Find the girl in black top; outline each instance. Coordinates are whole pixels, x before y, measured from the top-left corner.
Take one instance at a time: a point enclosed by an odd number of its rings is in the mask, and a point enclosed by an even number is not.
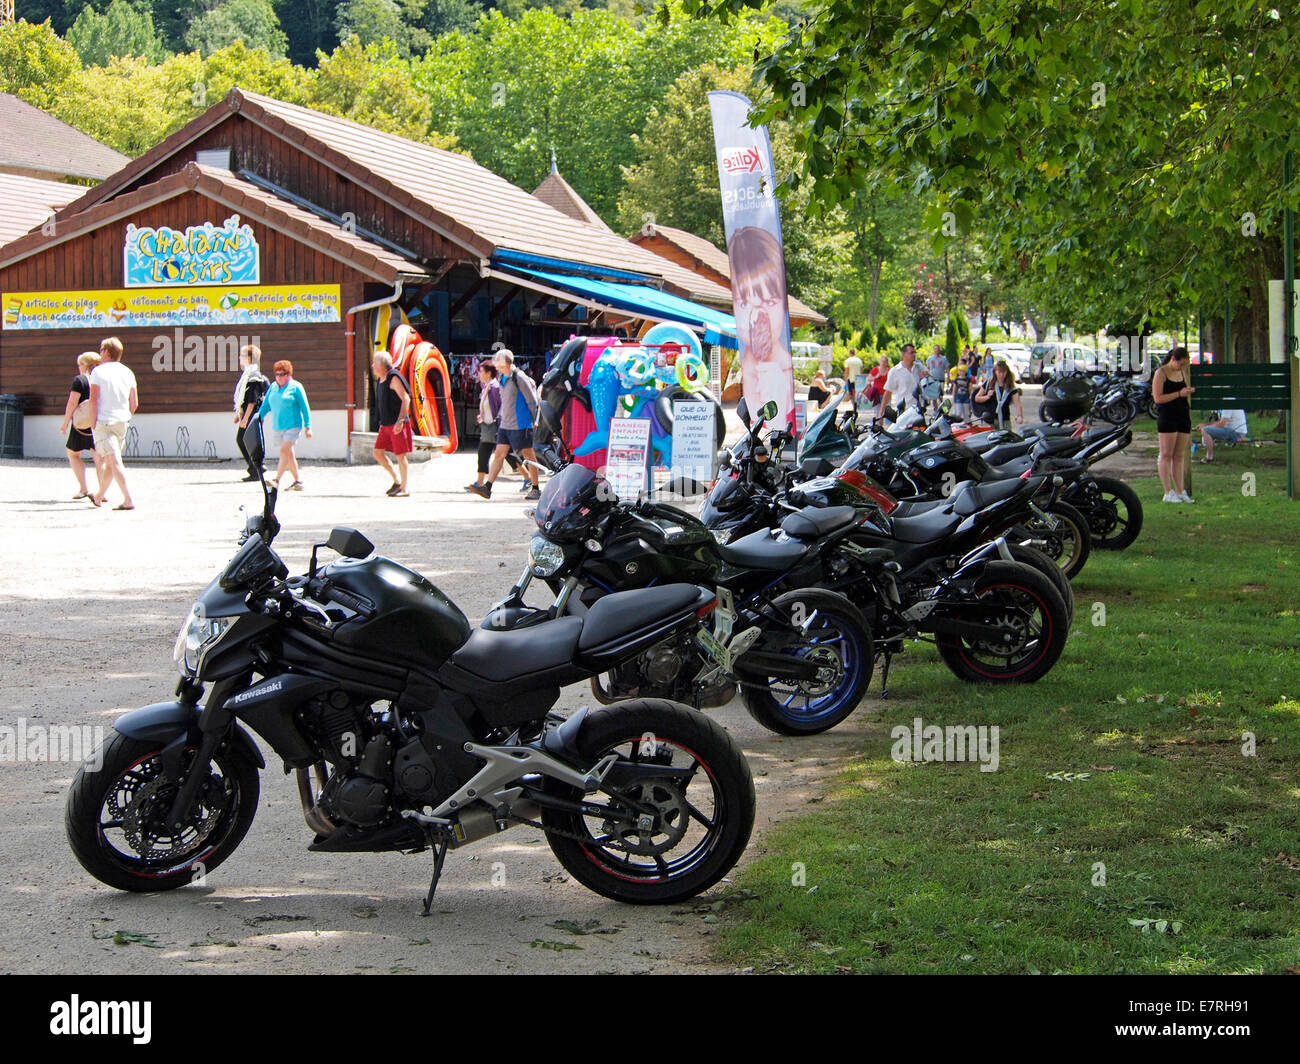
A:
[[[80,456],[83,451],[93,451],[94,444],[91,432],[78,429],[72,423],[77,407],[90,396],[89,372],[101,361],[97,352],[86,352],[77,357],[78,373],[71,386],[60,431],[68,433],[65,444],[69,464],[79,484],[79,493],[72,498],[76,500],[89,497],[84,464]]]
[[[1158,473],[1165,491],[1163,502],[1193,502],[1185,489],[1184,474],[1186,457],[1190,444],[1191,421],[1190,412],[1190,397],[1194,392],[1188,376],[1189,357],[1185,348],[1175,347],[1152,376],[1152,395],[1157,407],[1157,425],[1159,445]]]

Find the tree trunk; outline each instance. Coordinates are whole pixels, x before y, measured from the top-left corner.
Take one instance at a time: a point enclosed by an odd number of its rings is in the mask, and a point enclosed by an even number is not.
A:
[[[1224,346],[1225,334],[1224,318],[1220,315],[1207,315],[1204,319],[1205,341],[1205,350],[1214,353],[1216,364],[1224,361],[1225,350]]]

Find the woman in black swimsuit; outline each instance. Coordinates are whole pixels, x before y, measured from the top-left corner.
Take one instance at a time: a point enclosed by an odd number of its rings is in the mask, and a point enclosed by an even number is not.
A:
[[[100,356],[94,352],[85,352],[77,358],[78,374],[72,383],[60,432],[67,432],[66,447],[69,464],[78,482],[80,490],[73,500],[89,497],[84,464],[80,456],[81,452],[95,450],[91,432],[79,430],[72,424],[74,415],[79,404],[90,396],[89,372],[100,362]]]
[[[1165,491],[1164,502],[1182,502],[1189,503],[1193,501],[1185,489],[1184,474],[1186,457],[1190,444],[1191,425],[1190,398],[1195,389],[1191,386],[1188,374],[1189,358],[1186,348],[1176,347],[1166,357],[1152,378],[1152,395],[1157,407],[1157,425],[1159,445],[1158,473]]]

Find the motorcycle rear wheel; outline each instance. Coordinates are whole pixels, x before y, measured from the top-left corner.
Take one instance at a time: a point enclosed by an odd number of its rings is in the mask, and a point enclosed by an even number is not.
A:
[[[1036,570],[1023,564],[997,561],[988,564],[977,579],[974,592],[979,599],[1005,606],[1006,622],[1019,630],[1021,638],[1010,654],[1006,646],[958,635],[940,634],[935,638],[941,659],[956,676],[968,682],[1034,682],[1050,671],[1062,653],[1068,634],[1064,604],[1050,581]],[[947,616],[961,619],[961,608],[958,602],[947,612]]]
[[[1105,508],[1104,514],[1089,513],[1089,522],[1093,546],[1098,549],[1111,550],[1121,550],[1127,548],[1138,538],[1143,524],[1143,509],[1140,499],[1130,486],[1122,481],[1108,477],[1095,477],[1095,483],[1102,497],[1101,506]]]
[[[635,699],[593,711],[584,721],[576,743],[584,759],[593,764],[613,751],[628,759],[695,769],[684,787],[654,775],[620,784],[619,792],[655,808],[653,828],[646,832],[576,812],[545,809],[541,820],[545,826],[568,834],[548,833],[547,840],[555,856],[574,879],[602,896],[633,904],[669,904],[695,896],[711,887],[735,865],[748,843],[755,815],[755,794],[751,772],[741,747],[713,720],[681,704],[657,699]],[[605,793],[590,795],[547,779],[547,792],[574,802],[611,800]]]
[[[179,888],[215,869],[233,853],[250,827],[258,805],[260,783],[258,768],[229,749],[218,751],[183,828],[175,835],[162,822],[178,787],[161,781],[161,745],[114,733],[101,749],[98,769],[85,764],[79,770],[70,789],[65,814],[65,830],[75,857],[99,881],[123,891],[152,892]]]
[[[869,685],[874,668],[875,652],[870,626],[863,614],[845,596],[825,590],[807,589],[784,593],[772,605],[797,626],[814,618],[805,640],[783,652],[795,659],[824,659],[827,670],[834,670],[834,681],[810,681],[772,676],[742,675],[742,698],[751,716],[761,725],[782,735],[816,734],[828,730],[853,713]],[[765,649],[762,636],[753,649]],[[742,654],[739,669],[745,666]]]

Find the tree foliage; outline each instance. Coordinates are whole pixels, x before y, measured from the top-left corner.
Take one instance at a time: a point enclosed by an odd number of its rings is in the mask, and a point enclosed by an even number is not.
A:
[[[1103,5],[1080,0],[991,0],[975,5],[926,0],[885,7],[832,0],[819,6],[760,65],[767,92],[759,119],[792,121],[814,203],[834,204],[883,180],[905,176],[928,202],[928,223],[940,248],[952,237],[941,230],[944,211],[967,233],[978,216],[993,220],[988,250],[997,273],[1032,273],[1034,299],[1089,325],[1130,311],[1222,302],[1224,289],[1259,291],[1260,280],[1276,267],[1280,209],[1300,199],[1300,181],[1282,188],[1282,156],[1300,147],[1293,106],[1300,97],[1300,70],[1293,59],[1300,41],[1300,22],[1276,7],[1216,0],[1123,0]],[[758,5],[759,0],[684,0],[693,13],[729,17]]]
[[[67,32],[66,38],[86,66],[104,66],[113,57],[138,56],[153,62],[162,61],[167,51],[158,36],[150,9],[136,5],[126,0],[111,0],[102,14],[89,6],[83,8]]]
[[[221,0],[214,6],[205,10],[191,22],[185,36],[185,44],[207,56],[238,41],[252,49],[262,49],[275,58],[285,57],[288,43],[270,0]]]

